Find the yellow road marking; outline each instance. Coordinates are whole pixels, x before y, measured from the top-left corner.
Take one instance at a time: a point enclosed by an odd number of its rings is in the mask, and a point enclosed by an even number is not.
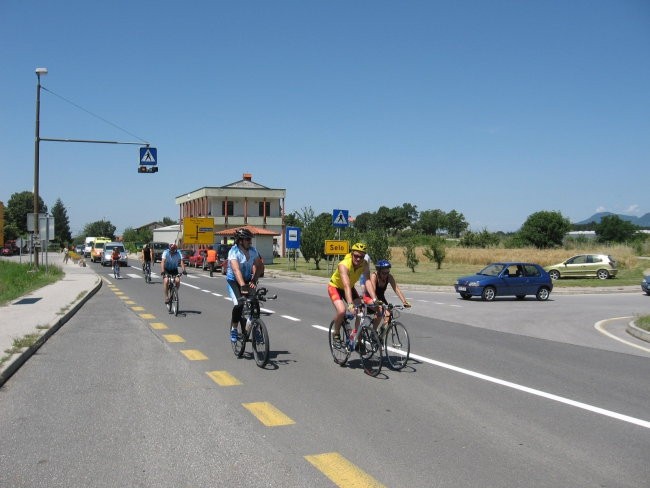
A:
[[[134,311],[144,311],[145,309],[144,307],[140,306],[135,306],[130,308]],[[133,303],[135,302],[130,302]],[[128,301],[127,303],[129,303]]]
[[[184,355],[190,360],[206,360],[209,358],[206,356],[201,352],[197,350],[181,350],[180,352]]]
[[[157,318],[152,314],[148,314],[146,313],[144,314],[139,314],[140,317],[146,320],[149,320]]]
[[[252,403],[243,403],[242,405],[247,409],[261,422],[266,426],[270,427],[295,424],[295,421],[294,421],[268,402],[254,402]]]
[[[233,386],[242,385],[242,383],[236,378],[225,371],[211,371],[206,373],[214,382],[221,386]]]
[[[150,323],[151,328],[157,330],[161,330],[168,329],[168,326],[161,322],[154,322]]]
[[[135,305],[133,304],[137,303],[131,300],[127,301],[125,301],[125,304],[130,305]],[[144,310],[144,308],[141,309]]]
[[[125,300],[130,300],[130,297],[125,295],[126,296],[119,296],[120,299]],[[123,294],[121,291],[118,295]]]
[[[171,343],[181,343],[185,342],[185,339],[180,336],[181,335],[171,334],[166,334],[162,337],[166,340]]]
[[[383,485],[366,473],[347,460],[338,453],[326,453],[322,454],[305,456],[305,459],[318,469],[334,483],[341,488],[381,488],[385,486]]]

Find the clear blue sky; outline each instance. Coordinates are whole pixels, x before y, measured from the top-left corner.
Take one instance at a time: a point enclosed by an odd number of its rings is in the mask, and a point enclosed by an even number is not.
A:
[[[40,193],[50,209],[59,197],[67,208],[73,235],[88,223],[105,218],[122,230],[166,217],[179,218],[175,197],[204,186],[221,186],[239,180],[246,171],[262,186],[287,189],[286,212],[312,207],[317,213],[347,208],[351,215],[412,202],[420,210],[461,211],[473,230],[516,231],[532,212],[556,209],[575,223],[601,210],[639,216],[650,211],[650,0],[457,0],[190,1],[145,0],[100,2],[84,0],[0,0],[0,199],[6,204],[12,193],[33,190],[36,67],[47,67],[50,73],[42,79],[41,137],[151,142],[158,150],[159,174],[138,175],[138,146],[41,142]]]

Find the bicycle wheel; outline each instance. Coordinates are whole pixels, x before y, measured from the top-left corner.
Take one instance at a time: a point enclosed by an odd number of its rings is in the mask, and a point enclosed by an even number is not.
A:
[[[179,309],[179,299],[178,290],[175,285],[174,287],[173,285],[171,292],[171,296],[170,294],[171,300],[170,304],[171,306],[171,312],[176,316],[178,315]]]
[[[168,278],[168,301],[166,304],[167,309],[170,314],[172,311],[172,300],[173,286],[171,289],[169,286],[169,279],[171,278]]]
[[[338,337],[334,337],[334,330],[335,322],[332,321],[329,328],[328,337],[330,350],[334,360],[338,365],[344,366],[349,358],[351,351],[348,347],[349,341],[349,336],[345,324],[342,323]]]
[[[269,355],[270,343],[267,328],[261,319],[256,319],[252,322],[250,335],[253,349],[253,354],[258,367],[262,368],[268,363]]]
[[[360,336],[359,349],[365,373],[373,377],[378,375],[382,367],[382,347],[380,339],[376,331],[370,326],[362,327]]]
[[[392,321],[384,335],[384,353],[390,368],[394,370],[401,370],[408,362],[410,350],[410,343],[407,330],[403,324],[398,321]]]
[[[116,264],[115,266],[114,264],[113,268],[114,278],[117,279],[118,279],[119,274],[119,270]]]

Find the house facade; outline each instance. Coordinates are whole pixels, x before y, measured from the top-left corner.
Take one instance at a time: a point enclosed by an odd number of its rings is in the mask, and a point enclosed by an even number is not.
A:
[[[219,187],[204,187],[176,197],[174,202],[179,206],[180,220],[181,224],[184,218],[195,217],[211,217],[214,221],[214,231],[215,235],[214,244],[225,243],[226,239],[225,235],[216,233],[229,229],[250,226],[276,233],[277,249],[284,250],[284,218],[286,190],[269,188],[253,181],[251,173],[244,173],[241,180]]]

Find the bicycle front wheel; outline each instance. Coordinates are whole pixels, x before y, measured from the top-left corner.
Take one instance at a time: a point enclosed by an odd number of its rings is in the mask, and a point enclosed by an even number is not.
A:
[[[229,341],[231,341],[232,348],[234,353],[236,357],[242,357],[244,353],[247,339],[246,333],[239,332],[239,326],[238,331],[237,341],[232,342],[230,337],[231,331],[230,324],[227,329],[229,336]],[[242,330],[246,326],[242,325]]]
[[[251,325],[251,339],[253,350],[253,354],[258,367],[262,368],[267,364],[269,357],[270,342],[268,332],[266,327],[262,320],[256,318]]]
[[[382,367],[382,345],[379,337],[376,331],[370,326],[361,328],[359,348],[359,353],[361,357],[365,373],[374,377],[378,375]]]
[[[171,312],[176,316],[178,315],[179,309],[179,299],[178,290],[175,285],[172,289],[171,294]]]
[[[339,334],[335,336],[334,329],[335,331],[335,322],[332,321],[329,328],[328,339],[329,337],[329,345],[331,353],[335,362],[341,366],[345,365],[349,357],[351,352],[348,347],[349,341],[349,336],[345,324],[341,325]]]
[[[384,352],[390,368],[394,370],[401,370],[407,363],[409,359],[410,349],[410,343],[407,330],[401,322],[397,321],[393,321],[388,327],[384,339]]]

